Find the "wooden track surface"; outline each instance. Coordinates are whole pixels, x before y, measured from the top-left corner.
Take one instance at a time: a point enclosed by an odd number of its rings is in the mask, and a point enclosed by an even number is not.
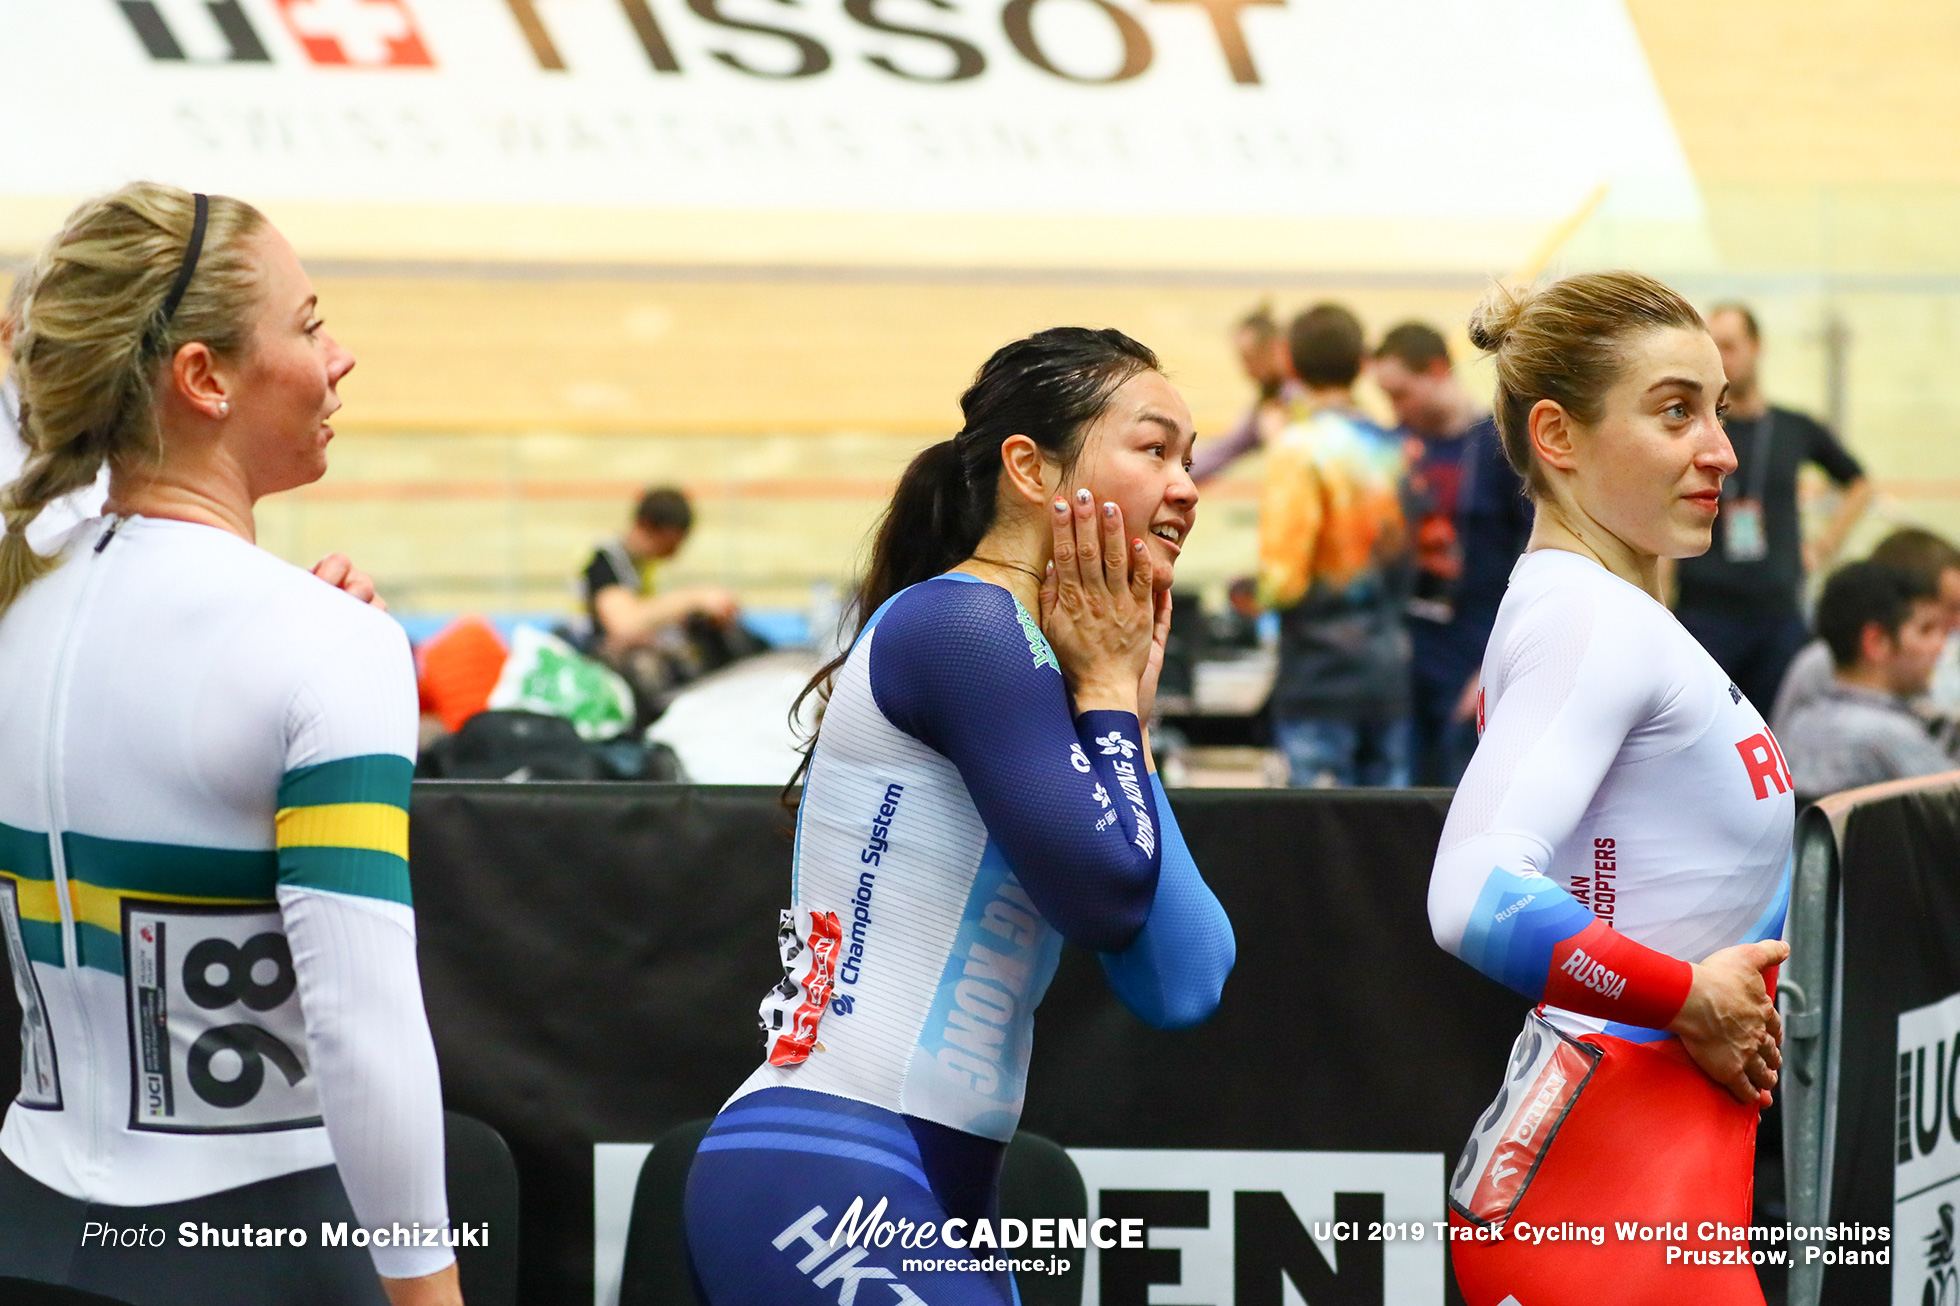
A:
[[[564,606],[570,577],[594,539],[617,528],[637,485],[662,480],[688,485],[701,505],[701,529],[673,576],[721,579],[766,604],[803,603],[813,582],[846,578],[889,485],[910,454],[957,426],[957,394],[992,347],[1037,327],[1065,322],[1120,326],[1159,350],[1205,433],[1224,430],[1248,398],[1226,341],[1233,322],[1269,292],[1284,313],[1329,296],[1354,305],[1374,334],[1410,316],[1450,329],[1476,300],[1480,272],[1466,265],[1439,277],[1355,270],[1353,231],[1301,232],[1301,250],[1245,266],[1207,255],[1189,265],[1233,269],[1207,277],[1122,278],[1087,255],[1057,262],[1034,229],[990,254],[1005,271],[933,272],[896,244],[887,270],[576,269],[604,250],[539,249],[574,262],[558,268],[383,267],[319,263],[316,278],[331,325],[359,354],[327,481],[262,505],[265,543],[297,561],[344,548],[375,572],[409,610]],[[1767,384],[1775,398],[1822,413],[1826,402],[1825,321],[1835,312],[1850,329],[1846,436],[1887,490],[1858,543],[1903,520],[1960,531],[1960,84],[1960,13],[1949,0],[1627,0],[1708,208],[1713,262],[1683,263],[1677,280],[1702,302],[1741,294],[1757,305],[1767,330]],[[1256,463],[1210,493],[1184,566],[1185,579],[1214,587],[1250,567]],[[1604,220],[1586,224],[1566,250],[1567,267],[1620,262],[1626,233]],[[1477,140],[1474,119],[1438,126],[1438,149],[1486,149],[1500,167],[1503,143]],[[1054,249],[1096,252],[1072,229]]]

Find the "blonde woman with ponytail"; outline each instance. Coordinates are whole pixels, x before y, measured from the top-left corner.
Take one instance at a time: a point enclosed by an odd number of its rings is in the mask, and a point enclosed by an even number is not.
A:
[[[1764,1301],[1743,1242],[1707,1233],[1750,1225],[1755,1130],[1779,1075],[1781,1027],[1773,1002],[1788,897],[1794,802],[1789,772],[1761,714],[1659,601],[1659,563],[1705,552],[1735,456],[1721,423],[1726,383],[1718,351],[1698,313],[1667,286],[1631,272],[1575,275],[1531,293],[1496,292],[1472,321],[1472,341],[1495,356],[1497,421],[1507,458],[1530,487],[1537,515],[1528,551],[1514,569],[1483,662],[1478,747],[1451,804],[1430,884],[1429,912],[1437,942],[1469,964],[1539,1003],[1518,1039],[1496,1095],[1464,1150],[1450,1187],[1453,1268],[1469,1306],[1723,1306]],[[1619,1238],[1620,1222],[1688,1230],[1664,1243]]]
[[[0,488],[18,477],[28,452],[20,434],[20,397],[8,364],[16,324],[29,280],[25,275],[15,276],[5,309],[0,311]],[[26,531],[30,543],[40,552],[51,552],[56,541],[78,522],[99,515],[107,495],[108,469],[105,463],[91,484],[48,506]]]
[[[254,502],[322,476],[339,383],[355,361],[323,328],[317,298],[293,250],[254,208],[145,182],[82,205],[29,272],[11,349],[28,458],[0,504],[0,914],[23,1014],[23,1079],[0,1136],[0,1276],[70,1285],[140,1305],[460,1302],[444,1193],[440,1086],[417,975],[405,853],[417,705],[406,638],[375,602],[371,582],[337,556],[308,574],[255,547]],[[78,524],[43,554],[24,533],[48,504],[89,484],[109,467],[107,514]],[[318,1231],[344,1221],[350,1227],[427,1232],[330,1249]]]

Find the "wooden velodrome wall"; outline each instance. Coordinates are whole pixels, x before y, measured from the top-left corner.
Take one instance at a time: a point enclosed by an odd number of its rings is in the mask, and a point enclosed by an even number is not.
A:
[[[1118,325],[1160,350],[1205,433],[1222,431],[1247,399],[1226,340],[1233,322],[1263,297],[1287,312],[1328,296],[1353,304],[1374,334],[1408,316],[1457,325],[1478,296],[1484,269],[1346,266],[1326,273],[1070,271],[1033,248],[982,270],[774,268],[315,264],[329,322],[363,360],[347,384],[333,471],[323,484],[263,505],[264,542],[297,561],[343,548],[376,573],[406,610],[533,610],[565,605],[570,575],[595,537],[614,529],[637,485],[671,479],[697,493],[702,529],[674,575],[728,581],[766,605],[802,604],[813,581],[843,580],[891,482],[912,452],[955,428],[957,393],[993,346],[1058,321]],[[1828,401],[1825,325],[1834,314],[1849,329],[1846,434],[1888,491],[1864,537],[1905,519],[1960,533],[1960,239],[1960,13],[1944,0],[1718,0],[1629,0],[1629,7],[1708,205],[1714,261],[1662,272],[1704,303],[1738,294],[1759,305],[1769,338],[1769,385],[1776,398],[1821,412]],[[1257,465],[1212,488],[1184,568],[1186,580],[1215,585],[1250,566]],[[1616,263],[1627,246],[1597,220],[1567,245],[1565,267]],[[1436,127],[1438,149],[1486,151],[1502,167],[1503,142],[1477,139],[1474,113]]]
[[[622,276],[612,279],[322,277],[332,316],[365,360],[346,386],[348,434],[331,478],[267,520],[277,547],[300,554],[333,546],[335,530],[358,534],[379,575],[412,581],[420,607],[547,606],[563,598],[566,576],[596,534],[616,529],[637,486],[667,479],[688,486],[701,508],[701,528],[675,574],[727,580],[763,604],[802,605],[814,580],[843,580],[892,484],[913,453],[959,428],[958,396],[982,360],[1002,342],[1058,322],[1117,326],[1157,348],[1207,434],[1227,427],[1246,398],[1226,336],[1263,293],[1257,284],[1198,285],[834,272],[817,275]],[[1211,580],[1244,571],[1251,556],[1255,483],[1251,470],[1211,491],[1190,572]],[[1479,283],[1462,277],[1445,290],[1372,291],[1364,308],[1376,327],[1409,316],[1460,320]],[[1357,296],[1340,287],[1288,286],[1285,309],[1324,295]],[[507,591],[481,591],[511,567],[522,579]]]

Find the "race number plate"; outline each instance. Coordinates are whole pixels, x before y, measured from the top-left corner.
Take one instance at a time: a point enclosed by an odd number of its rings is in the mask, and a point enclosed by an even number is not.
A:
[[[277,907],[204,907],[123,900],[125,973],[133,1078],[130,1128],[177,1133],[264,1132],[320,1125],[319,1103],[306,1061],[307,1043],[291,955]]]
[[[6,943],[21,1011],[21,1083],[17,1104],[25,1108],[58,1110],[62,1108],[60,1080],[53,1036],[47,1010],[22,937],[17,884],[12,878],[0,877],[0,922],[4,923]]]
[[[1461,1156],[1448,1193],[1450,1204],[1460,1215],[1479,1224],[1501,1226],[1511,1216],[1602,1055],[1598,1049],[1569,1039],[1533,1012],[1516,1042],[1497,1096],[1479,1121]]]

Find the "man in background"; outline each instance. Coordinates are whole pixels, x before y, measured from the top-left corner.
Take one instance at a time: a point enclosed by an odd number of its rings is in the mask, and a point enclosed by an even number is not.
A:
[[[1729,380],[1727,429],[1738,460],[1738,469],[1726,479],[1712,545],[1704,555],[1679,562],[1677,616],[1758,709],[1773,705],[1785,672],[1807,637],[1799,602],[1806,571],[1828,565],[1869,503],[1872,489],[1860,465],[1824,427],[1804,414],[1767,404],[1759,382],[1760,332],[1753,313],[1740,303],[1718,305],[1706,318]],[[1836,514],[1806,556],[1797,503],[1797,472],[1806,461],[1819,466],[1844,490]]]
[[[656,576],[659,565],[676,555],[693,529],[692,506],[682,491],[671,487],[648,488],[640,500],[626,533],[597,547],[583,574],[582,584],[595,647],[609,652],[654,642],[662,632],[701,614],[723,628],[733,623],[740,609],[735,597],[726,590],[706,585],[657,591]]]
[[[1481,663],[1512,568],[1529,539],[1533,513],[1522,482],[1504,456],[1493,418],[1460,386],[1443,336],[1427,324],[1409,321],[1390,330],[1375,353],[1373,377],[1395,410],[1409,465],[1402,486],[1402,504],[1413,546],[1413,571],[1406,609],[1412,653],[1411,716],[1416,783],[1446,786],[1457,784],[1476,745],[1475,708]]]
[[[1194,452],[1191,474],[1199,482],[1216,475],[1236,459],[1266,444],[1289,420],[1289,408],[1302,395],[1302,388],[1294,373],[1287,338],[1268,304],[1262,304],[1238,324],[1233,340],[1246,376],[1253,382],[1257,393],[1254,403],[1237,425],[1219,437],[1200,442]]]
[[[657,584],[657,568],[680,551],[693,526],[692,506],[679,488],[659,487],[645,491],[624,534],[597,547],[580,580],[591,628],[586,650],[625,676],[633,688],[641,717],[650,721],[659,715],[678,688],[700,675],[757,650],[758,644],[738,626],[739,603],[729,591],[709,585],[660,590]]]
[[[1960,565],[1960,550],[1938,535],[1919,527],[1903,527],[1892,532],[1875,547],[1868,560],[1910,572],[1934,589],[1948,630],[1927,694],[1913,705],[1930,722],[1950,721],[1960,714]],[[1781,732],[1793,714],[1821,694],[1833,679],[1833,663],[1828,645],[1820,638],[1807,645],[1790,665],[1770,718],[1774,728]]]
[[[1318,787],[1336,785],[1404,786],[1410,783],[1408,645],[1401,612],[1406,537],[1396,489],[1402,473],[1400,444],[1358,413],[1352,392],[1365,352],[1360,322],[1343,306],[1323,303],[1298,316],[1289,330],[1289,353],[1304,392],[1268,450],[1259,521],[1260,598],[1280,619],[1278,671],[1270,706],[1276,743],[1287,757],[1291,785]]]
[[[1817,697],[1795,711],[1777,734],[1800,798],[1814,799],[1849,788],[1951,770],[1955,764],[1934,741],[1909,702],[1926,691],[1949,628],[1934,585],[1922,574],[1872,561],[1848,564],[1828,579],[1817,605],[1816,622],[1834,662],[1834,676]]]

